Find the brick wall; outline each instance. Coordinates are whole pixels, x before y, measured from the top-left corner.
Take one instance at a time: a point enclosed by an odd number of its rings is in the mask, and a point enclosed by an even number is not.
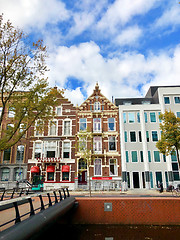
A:
[[[95,198],[76,198],[79,204],[78,208],[73,218],[73,223],[82,224],[130,224],[163,225],[180,225],[180,198],[173,198],[169,197],[163,198],[157,198],[153,197],[149,198],[132,198],[128,197],[116,198]],[[112,211],[104,211],[104,203],[112,203]]]

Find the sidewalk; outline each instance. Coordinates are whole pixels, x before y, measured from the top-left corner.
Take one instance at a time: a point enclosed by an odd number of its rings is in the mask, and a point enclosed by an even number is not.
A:
[[[155,190],[137,189],[139,190],[132,189],[134,190],[122,191],[93,191],[91,192],[91,196],[115,196],[119,197],[124,196],[144,196],[142,197],[148,196],[146,197],[152,196],[163,197],[167,196],[168,197],[172,196],[172,194],[171,192],[167,192],[165,191],[161,193],[159,191]],[[80,191],[78,190],[76,191],[69,191],[71,196],[89,196],[89,192],[87,189],[86,191],[84,190]]]

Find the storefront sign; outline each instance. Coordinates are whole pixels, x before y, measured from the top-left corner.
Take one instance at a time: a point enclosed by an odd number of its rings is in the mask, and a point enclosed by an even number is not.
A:
[[[92,180],[112,180],[112,177],[92,177]]]

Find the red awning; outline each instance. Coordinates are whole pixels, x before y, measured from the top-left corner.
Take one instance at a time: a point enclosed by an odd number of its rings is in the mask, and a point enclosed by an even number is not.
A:
[[[45,171],[50,172],[55,172],[55,166],[51,165],[49,166],[47,166],[47,170]]]
[[[62,168],[62,172],[69,172],[70,170],[70,166],[66,165],[63,165]]]
[[[39,173],[40,172],[40,168],[38,166],[34,166],[32,167],[31,168],[31,173]]]

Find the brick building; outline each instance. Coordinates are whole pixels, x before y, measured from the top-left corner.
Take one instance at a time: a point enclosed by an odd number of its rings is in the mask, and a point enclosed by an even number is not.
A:
[[[79,141],[78,137],[80,132],[87,131],[91,132],[91,141],[87,143],[87,148],[90,148],[91,154],[91,161],[89,169],[84,161],[81,156],[81,152],[77,149],[76,156],[76,188],[87,188],[88,182],[87,176],[90,176],[91,188],[94,189],[104,189],[106,188],[111,189],[120,188],[121,182],[121,173],[120,150],[119,125],[119,118],[118,107],[116,106],[104,96],[102,94],[99,87],[97,83],[92,94],[88,97],[86,101],[79,106],[77,110],[77,142]]]
[[[75,142],[76,120],[76,109],[70,101],[59,94],[58,100],[59,104],[53,111],[55,111],[55,117],[50,121],[45,124],[44,132],[37,131],[36,126],[40,123],[36,122],[35,126],[32,126],[30,130],[31,132],[29,152],[28,159],[28,164],[27,177],[31,182],[33,175],[39,174],[43,175],[45,179],[44,188],[47,189],[58,188],[62,186],[69,186],[69,189],[74,189],[75,173]]]

